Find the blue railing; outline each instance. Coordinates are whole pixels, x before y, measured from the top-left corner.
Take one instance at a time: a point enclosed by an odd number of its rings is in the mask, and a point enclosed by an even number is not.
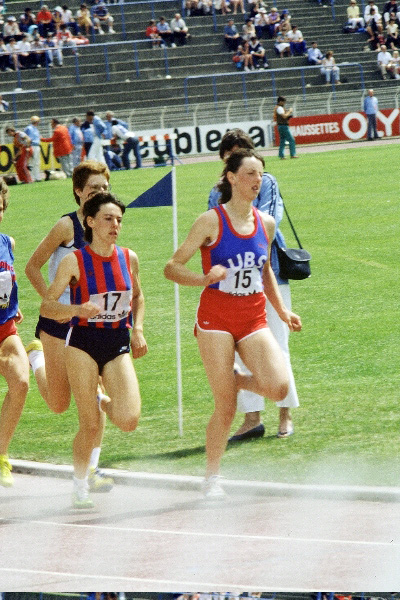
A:
[[[188,76],[184,78],[184,92],[186,111],[189,112],[189,96],[188,91],[189,81],[197,79],[211,80],[214,102],[217,108],[218,102],[217,78],[222,77],[241,77],[242,81],[243,95],[244,104],[247,108],[248,101],[247,96],[247,86],[246,81],[247,77],[251,77],[257,74],[271,78],[271,82],[273,97],[276,102],[277,97],[276,80],[275,73],[283,73],[287,74],[290,71],[299,71],[303,96],[306,101],[307,85],[305,81],[305,71],[320,69],[320,66],[304,66],[285,68],[280,68],[263,71],[226,73]],[[361,63],[354,62],[338,63],[338,65],[341,69],[355,66],[359,69],[360,85],[362,90],[365,90],[364,72]],[[332,83],[333,91],[337,87]],[[223,93],[226,99],[226,89]]]
[[[34,94],[38,96],[39,108],[38,112],[40,117],[43,118],[44,116],[44,111],[42,91],[38,90],[20,90],[15,90],[11,92],[3,92],[1,96],[11,96],[11,100],[13,116],[14,125],[17,126],[18,124],[17,98],[17,96],[24,96],[27,94]]]

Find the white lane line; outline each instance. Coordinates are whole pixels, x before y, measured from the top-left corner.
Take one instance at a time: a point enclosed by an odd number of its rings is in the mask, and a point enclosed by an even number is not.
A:
[[[295,542],[303,544],[312,544],[317,543],[330,544],[356,545],[378,547],[400,547],[400,543],[393,540],[387,541],[355,540],[345,540],[341,539],[294,537],[238,534],[231,534],[216,532],[184,531],[175,530],[144,528],[121,527],[76,523],[67,523],[47,521],[33,520],[28,523],[43,526],[49,526],[73,528],[116,532],[139,533],[153,534],[158,536],[163,535],[194,537],[210,537],[223,539],[267,541],[281,541],[291,543]],[[9,524],[19,524],[26,528],[28,522],[24,521],[8,521]]]

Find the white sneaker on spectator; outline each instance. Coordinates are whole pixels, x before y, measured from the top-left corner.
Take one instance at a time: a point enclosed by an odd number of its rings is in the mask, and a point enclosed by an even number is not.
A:
[[[101,29],[100,28],[98,33],[101,35],[104,35],[105,34],[104,30]]]
[[[172,48],[176,48],[176,44],[174,43],[172,43],[171,46]]]
[[[114,34],[117,32],[112,28],[110,28],[109,31],[110,34]]]
[[[244,71],[249,72],[250,70],[246,65],[244,68]]]

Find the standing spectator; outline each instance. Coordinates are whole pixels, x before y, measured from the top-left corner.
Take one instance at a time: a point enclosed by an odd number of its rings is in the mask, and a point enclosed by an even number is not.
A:
[[[105,124],[99,116],[95,115],[94,111],[90,110],[86,114],[86,119],[88,123],[92,126],[93,130],[93,141],[90,147],[88,155],[88,159],[92,159],[104,163],[105,161],[103,151],[102,142],[106,129]]]
[[[393,64],[391,54],[387,51],[387,47],[385,45],[381,45],[381,49],[377,56],[377,61],[378,67],[384,80],[387,78],[387,74],[394,78],[395,76],[395,68]]]
[[[306,43],[301,32],[296,25],[292,25],[291,30],[287,32],[287,37],[290,43],[291,51],[294,56],[302,55],[306,54],[307,50]]]
[[[81,4],[76,14],[76,19],[79,27],[82,34],[89,35],[92,31],[94,26],[91,18],[90,11],[86,4]]]
[[[80,126],[81,124],[79,117],[74,117],[71,124],[68,129],[73,147],[72,156],[72,163],[74,168],[80,164],[82,158],[83,142],[84,142],[83,133]]]
[[[286,110],[285,106],[286,98],[282,96],[279,96],[274,111],[274,120],[276,121],[278,129],[280,141],[279,150],[279,159],[285,159],[284,152],[285,146],[285,142],[288,141],[290,154],[291,158],[297,158],[295,141],[293,136],[290,131],[288,123],[293,114],[293,108]]]
[[[310,48],[308,48],[307,53],[307,59],[309,64],[314,65],[321,65],[323,57],[323,55],[317,45],[317,42],[313,41]]]
[[[42,5],[41,10],[37,13],[36,18],[36,22],[39,28],[39,32],[42,38],[46,38],[48,32],[55,32],[55,26],[52,14],[47,5]]]
[[[3,37],[6,44],[13,38],[18,42],[21,38],[21,32],[17,23],[15,16],[8,16],[3,28]]]
[[[38,127],[40,120],[39,116],[33,115],[30,120],[31,120],[31,124],[26,127],[24,131],[26,135],[30,138],[31,142],[32,155],[30,164],[31,168],[31,174],[33,181],[38,182],[42,180],[40,168],[40,159],[41,155],[40,140],[40,133]]]
[[[116,33],[113,27],[114,19],[110,14],[103,0],[95,0],[94,5],[92,8],[92,16],[94,25],[98,27],[99,34],[104,34],[104,31],[102,27],[105,24],[108,28],[108,33],[112,34]]]
[[[269,65],[267,59],[266,52],[260,41],[258,40],[256,36],[253,36],[250,41],[249,46],[253,61],[253,64],[256,69],[260,68],[262,62],[262,68],[267,69]]]
[[[224,39],[229,51],[233,52],[237,50],[238,47],[243,41],[238,32],[237,28],[234,24],[234,19],[229,18],[227,24],[224,28]]]
[[[88,157],[89,152],[94,140],[94,126],[86,120],[82,123],[81,128],[83,135],[84,149],[86,157]]]
[[[73,147],[68,129],[65,125],[60,124],[59,120],[54,118],[50,120],[53,131],[53,135],[48,138],[41,138],[41,141],[46,142],[53,142],[53,153],[60,163],[63,170],[67,177],[71,177],[73,169],[72,164],[72,155]]]
[[[174,35],[171,30],[170,26],[166,21],[164,16],[161,16],[157,25],[157,31],[163,41],[162,45],[169,45],[172,47],[176,47],[176,44],[174,42]]]
[[[350,4],[347,8],[347,13],[348,23],[351,28],[355,30],[360,27],[363,28],[365,23],[364,24],[364,19],[360,15],[360,11],[358,6],[356,0],[350,0]]]
[[[324,59],[322,60],[321,73],[325,76],[326,80],[326,85],[333,84],[341,84],[340,79],[340,70],[338,66],[336,66],[335,60],[333,55],[333,51],[328,50]]]
[[[14,160],[13,160],[18,178],[22,184],[32,183],[32,178],[28,166],[28,162],[32,154],[31,148],[30,147],[31,141],[28,135],[22,131],[18,131],[12,126],[6,128],[7,135],[13,138],[14,152]]]
[[[184,20],[181,16],[180,13],[176,13],[174,17],[170,23],[170,27],[174,37],[174,41],[176,41],[178,45],[184,45],[190,35],[188,29]]]
[[[48,32],[48,33],[44,42],[44,47],[45,49],[49,67],[53,67],[54,61],[55,59],[58,66],[63,66],[63,57],[61,49],[58,40],[52,32]]]
[[[272,7],[269,14],[268,15],[268,30],[269,36],[270,38],[274,38],[277,32],[279,26],[280,20],[280,16],[277,8],[276,7]]]
[[[242,28],[242,37],[243,41],[250,41],[251,37],[256,35],[256,30],[252,18],[246,18],[245,23]]]
[[[122,120],[115,117],[114,112],[109,110],[105,114],[105,118],[104,122],[106,129],[104,133],[104,138],[110,140],[113,138],[112,129],[112,121],[115,120],[117,121],[118,125],[121,125],[127,129],[129,128],[129,127],[128,123]]]
[[[256,33],[258,39],[267,38],[269,34],[269,22],[266,9],[261,7],[256,14],[254,18],[254,22]]]
[[[117,140],[123,140],[123,150],[121,158],[125,169],[131,169],[129,157],[131,150],[133,150],[136,161],[136,168],[140,168],[142,164],[139,139],[134,132],[130,131],[119,123],[117,119],[112,119],[112,131],[113,137]]]
[[[159,33],[158,32],[155,20],[150,20],[145,32],[146,37],[150,39],[152,42],[152,48],[154,48],[159,47],[162,41],[162,39]]]
[[[368,121],[367,140],[370,141],[374,140],[379,139],[377,131],[376,117],[378,110],[378,101],[374,94],[374,90],[369,88],[367,96],[366,95],[364,99],[364,112],[366,113]]]

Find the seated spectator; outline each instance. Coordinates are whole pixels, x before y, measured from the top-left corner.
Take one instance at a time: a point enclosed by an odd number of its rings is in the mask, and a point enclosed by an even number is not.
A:
[[[29,27],[36,24],[36,20],[34,15],[30,7],[26,7],[24,13],[20,15],[19,28],[21,32],[29,33]]]
[[[237,50],[238,47],[243,41],[239,34],[232,18],[230,18],[224,28],[224,37],[225,43],[229,51],[233,52]]]
[[[25,69],[32,68],[33,64],[31,50],[31,45],[28,39],[27,34],[23,34],[21,40],[18,44],[18,57],[20,65],[20,68]]]
[[[276,7],[272,7],[269,14],[268,15],[268,30],[269,36],[270,38],[274,38],[277,32],[279,26],[280,20],[280,16]]]
[[[108,28],[108,33],[113,34],[117,33],[113,28],[114,18],[110,14],[103,0],[95,0],[95,2],[91,12],[94,25],[98,27],[99,34],[104,34],[104,30],[101,27],[105,24]]]
[[[248,6],[249,14],[250,18],[254,18],[257,13],[261,7],[261,1],[259,0],[248,0],[247,4]]]
[[[242,39],[246,41],[250,41],[251,37],[256,35],[256,30],[252,18],[247,18],[242,28]]]
[[[296,25],[292,25],[286,36],[290,44],[291,51],[292,55],[297,56],[306,54],[307,50],[306,43],[301,32]]]
[[[180,13],[175,13],[174,17],[170,23],[170,27],[174,37],[174,41],[179,45],[185,45],[187,40],[190,36],[188,29],[185,22]]]
[[[243,67],[245,60],[245,56],[243,50],[243,46],[239,45],[236,52],[234,54],[232,58],[232,60],[235,64],[238,69],[240,69]]]
[[[385,45],[390,49],[394,50],[400,46],[400,43],[398,30],[399,28],[396,22],[395,18],[391,18],[386,28],[386,36]]]
[[[58,40],[52,32],[48,32],[46,39],[44,41],[44,46],[46,54],[48,66],[53,68],[54,60],[58,66],[63,66],[63,57],[61,49]]]
[[[230,7],[229,9],[228,4],[230,3],[225,0],[214,0],[214,6],[215,10],[217,13],[225,15],[231,12]]]
[[[322,63],[323,55],[317,45],[317,42],[313,41],[310,48],[308,48],[307,53],[307,60],[309,64],[314,65],[319,65]]]
[[[400,55],[398,50],[394,50],[393,53],[392,57],[392,61],[394,68],[395,77],[396,79],[400,79]]]
[[[58,32],[61,24],[62,24],[62,10],[61,6],[57,6],[53,11],[53,19],[55,27],[55,31]]]
[[[39,32],[42,38],[46,38],[48,31],[55,32],[55,25],[52,13],[50,11],[47,5],[43,4],[41,10],[37,13],[36,18],[36,22],[39,28]]]
[[[157,31],[162,39],[162,45],[169,45],[172,47],[176,47],[176,44],[174,42],[174,36],[169,25],[166,21],[165,17],[161,16],[157,25]]]
[[[348,23],[351,28],[355,30],[360,27],[363,28],[365,23],[364,24],[364,19],[360,16],[360,12],[356,0],[350,0],[350,4],[347,8],[347,13]]]
[[[65,24],[61,24],[58,33],[56,34],[56,38],[58,42],[60,49],[71,48],[73,56],[77,54],[76,46],[77,46],[76,42],[73,37],[70,31]]]
[[[374,10],[373,6],[370,10],[369,16],[365,22],[366,26],[366,30],[371,37],[367,40],[370,42],[375,42],[377,34],[382,34],[383,29],[381,15]]]
[[[274,47],[276,52],[278,53],[281,58],[285,55],[287,56],[291,56],[291,54],[290,43],[287,41],[286,36],[282,31],[278,30],[277,37],[276,35]]]
[[[31,59],[33,68],[45,67],[46,63],[46,55],[45,48],[44,44],[41,39],[38,32],[33,38],[31,45]]]
[[[62,18],[62,23],[65,23],[70,30],[72,34],[76,36],[79,32],[79,28],[77,23],[73,16],[72,10],[68,8],[68,5],[64,4],[62,7],[62,14],[61,12]]]
[[[364,13],[364,22],[367,23],[369,19],[370,15],[371,8],[374,8],[376,13],[378,13],[379,12],[378,7],[375,3],[375,0],[368,0],[368,3],[365,8]]]
[[[198,16],[202,15],[209,14],[211,10],[212,2],[211,0],[186,0],[185,8],[186,12],[186,16]],[[225,0],[221,0],[221,5],[226,4]],[[217,1],[215,5],[219,4],[219,1]],[[217,6],[215,7],[217,10]]]
[[[157,30],[157,26],[156,25],[155,20],[150,20],[145,32],[146,37],[152,42],[152,47],[154,48],[159,47],[162,41],[162,39]]]
[[[250,71],[254,71],[253,56],[250,50],[250,46],[249,42],[245,41],[243,44],[242,48],[244,63],[244,71],[248,72]]]
[[[230,0],[230,5],[232,5],[233,9],[233,13],[231,14],[237,14],[237,9],[239,8],[242,14],[245,14],[244,4],[244,0]]]
[[[12,71],[10,64],[10,56],[7,48],[3,38],[0,37],[0,70],[4,72],[5,71]]]
[[[267,14],[266,8],[261,7],[256,14],[254,18],[254,22],[256,33],[258,39],[267,38],[269,34],[269,20]]]
[[[326,81],[326,85],[333,84],[340,84],[340,69],[336,66],[332,51],[327,51],[325,58],[322,59],[321,74],[325,75]]]
[[[89,35],[93,30],[94,26],[91,18],[90,11],[86,4],[81,4],[76,14],[76,20],[79,27],[81,33],[85,35]]]
[[[388,73],[390,77],[395,78],[396,73],[395,72],[395,64],[393,63],[391,54],[387,51],[387,47],[383,44],[380,49],[380,51],[377,56],[377,63],[383,80],[387,79]]]
[[[384,24],[386,24],[389,22],[391,13],[393,13],[397,14],[399,10],[398,3],[397,5],[397,0],[388,0],[385,4],[382,12]]]
[[[9,110],[9,102],[3,99],[2,95],[0,95],[0,112],[5,112]]]
[[[279,25],[279,31],[283,33],[286,37],[286,35],[291,29],[290,15],[286,15],[280,22]]]
[[[265,50],[261,43],[256,36],[253,36],[250,41],[249,46],[253,61],[253,64],[256,69],[262,68],[266,70],[269,66]]]
[[[8,44],[6,45],[6,49],[9,56],[9,61],[10,67],[14,69],[15,70],[22,68],[18,55],[19,51],[19,42],[17,42],[14,38],[10,38]]]
[[[16,21],[16,16],[8,16],[3,28],[3,37],[6,44],[13,38],[16,42],[17,41],[21,40],[22,36],[21,32],[18,25]]]

